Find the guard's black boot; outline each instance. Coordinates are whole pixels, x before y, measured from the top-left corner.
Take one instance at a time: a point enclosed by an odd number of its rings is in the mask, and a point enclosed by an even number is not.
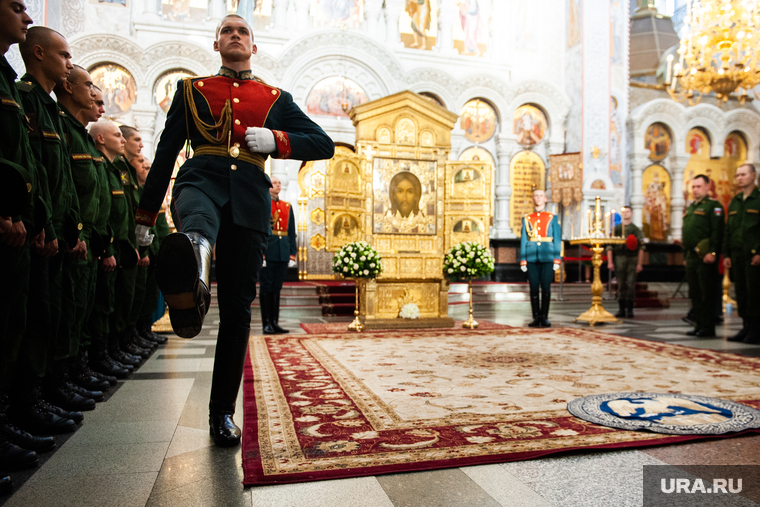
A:
[[[742,342],[749,332],[747,319],[743,319],[743,326],[741,330],[736,334],[727,338],[727,341],[736,342]]]
[[[272,300],[272,304],[270,312],[272,319],[271,321],[272,327],[276,334],[286,334],[290,331],[278,326],[280,307],[280,291],[277,292],[271,294]]]
[[[110,378],[106,378],[112,386],[116,384],[116,379],[126,379],[129,375],[129,370],[121,366],[117,365],[107,352],[107,342],[105,338],[94,339],[90,347],[90,366],[95,372]],[[113,382],[109,379],[113,378]]]
[[[66,417],[45,409],[46,403],[42,400],[40,392],[39,381],[33,381],[26,385],[24,389],[17,392],[9,408],[8,415],[11,422],[28,432],[40,435],[52,435],[72,432],[76,430],[76,423],[82,420],[81,412],[76,412],[79,416],[79,421],[74,421],[72,417]],[[32,450],[36,449],[14,441],[17,445]]]
[[[39,460],[38,455],[33,451],[22,448],[8,441],[8,439],[0,434],[0,469],[5,470],[17,470],[36,466]]]
[[[115,361],[124,366],[129,372],[133,371],[135,366],[140,364],[140,359],[121,350],[119,343],[119,337],[112,333],[108,338],[108,351],[111,358]]]
[[[241,432],[239,427],[234,422],[232,414],[227,414],[215,415],[211,414],[209,417],[210,433],[216,445],[222,447],[228,447],[240,445]]]
[[[634,316],[633,310],[634,306],[634,300],[627,300],[626,303],[627,307],[626,308],[626,317],[629,318],[633,318]]]
[[[22,429],[14,425],[11,421],[5,420],[5,422],[0,422],[0,432],[12,443],[25,449],[37,452],[48,452],[54,450],[56,446],[54,439],[48,436],[34,436]]]
[[[618,300],[619,306],[619,310],[615,315],[616,318],[623,318],[626,316],[625,305],[625,300],[620,299]]]
[[[100,380],[90,374],[91,371],[88,366],[88,355],[86,350],[81,349],[77,358],[72,358],[70,362],[70,376],[71,382],[78,386],[91,391],[105,391],[109,390],[111,386],[109,382]]]
[[[273,301],[272,297],[273,293],[260,293],[259,298],[262,320],[262,324],[263,334],[268,335],[276,334],[276,333],[272,325],[272,314],[273,316],[272,305]]]
[[[13,483],[9,475],[4,477],[0,477],[0,495],[4,496],[10,494],[13,490]]]
[[[170,318],[174,332],[179,336],[185,338],[193,338],[200,333],[210,302],[210,273],[212,250],[210,243],[200,234],[192,232],[171,234],[163,240],[157,258],[156,279],[169,308]]]
[[[541,317],[540,323],[542,328],[547,327],[545,328],[551,327],[551,323],[547,320],[550,303],[550,294],[546,293],[547,294],[542,294],[541,307],[540,317]]]
[[[743,343],[752,344],[760,344],[760,318],[756,317],[747,318],[748,332],[743,341]]]
[[[235,404],[238,394],[242,377],[250,333],[250,329],[245,329],[226,332],[220,328],[215,357],[212,379],[209,408],[210,420],[210,432],[216,444],[223,447],[238,445],[240,441],[240,430],[234,423],[232,417],[235,411]]]
[[[541,318],[539,306],[539,295],[531,295],[530,297],[532,313],[534,320],[527,325],[530,327],[540,327],[541,323]]]

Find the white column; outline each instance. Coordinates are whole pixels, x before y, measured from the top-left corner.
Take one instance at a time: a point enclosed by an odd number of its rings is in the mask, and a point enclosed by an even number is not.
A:
[[[209,19],[210,22],[217,23],[227,14],[227,9],[225,0],[210,0],[208,9]]]
[[[456,7],[453,0],[441,0],[439,4],[439,23],[436,43],[436,47],[442,54],[453,54],[457,52],[454,48],[452,27],[455,21],[458,17],[456,12]]]
[[[630,204],[633,214],[632,220],[635,225],[642,226],[643,222],[643,212],[642,214],[644,199],[642,185],[642,178],[644,169],[650,164],[647,153],[635,153],[631,159],[631,179]]]
[[[382,6],[383,0],[366,0],[364,6],[366,22],[366,33],[372,38],[378,40],[382,39],[379,28],[380,17],[382,12]]]
[[[143,152],[147,157],[152,159],[154,152],[153,141],[155,130],[157,112],[157,108],[148,106],[134,107],[132,109],[134,124],[135,128],[140,132],[144,145]]]
[[[296,14],[297,24],[296,22],[297,29],[301,32],[309,29],[311,26],[309,15],[310,0],[294,0]]]
[[[273,18],[272,23],[275,30],[287,30],[287,11],[290,0],[273,0]]]
[[[495,183],[495,202],[496,200],[494,221],[495,225],[494,230],[494,238],[516,238],[515,234],[512,230],[510,224],[510,200],[512,192],[509,179],[509,169],[512,153],[516,144],[514,140],[510,139],[505,140],[499,139],[497,143],[496,153],[497,157],[496,163],[497,163]]]
[[[675,165],[671,170],[671,207],[670,236],[667,240],[672,241],[676,239],[681,239],[683,223],[683,211],[685,204],[683,193],[683,174],[690,157],[686,156],[675,157]]]
[[[162,15],[162,4],[161,0],[144,0],[143,9],[143,14],[146,19],[155,21],[161,19]]]
[[[385,0],[385,13],[387,29],[386,32],[386,43],[394,47],[401,46],[399,26],[399,19],[405,4],[405,0]]]

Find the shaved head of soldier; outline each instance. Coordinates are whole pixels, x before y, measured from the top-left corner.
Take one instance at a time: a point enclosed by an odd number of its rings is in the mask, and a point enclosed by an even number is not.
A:
[[[119,127],[126,142],[125,153],[126,158],[131,161],[131,160],[139,155],[144,147],[142,136],[136,128],[126,125],[122,125]]]
[[[80,120],[86,127],[89,123],[97,122],[102,117],[105,111],[103,95],[102,91],[94,85],[90,93],[92,100],[92,104],[90,108],[86,110],[83,110]]]
[[[219,52],[224,66],[239,72],[243,70],[250,70],[250,60],[252,55],[257,53],[257,47],[253,42],[253,34],[250,26],[246,20],[240,16],[231,14],[224,17],[221,21],[217,29],[216,39],[213,46],[214,51]]]
[[[63,83],[68,77],[73,68],[69,46],[64,36],[52,29],[42,26],[34,26],[29,28],[26,40],[19,44],[19,50],[25,65],[27,72],[35,78],[47,93],[51,92],[55,86]]]
[[[26,5],[24,0],[0,0],[0,55],[4,55],[9,50],[11,45],[21,42],[25,40],[29,25],[33,23],[32,19],[28,14]]]
[[[148,169],[145,165],[145,158],[143,154],[139,153],[137,155],[128,159],[130,163],[135,169],[137,179],[140,186],[144,186],[148,173]]]
[[[691,185],[692,190],[695,200],[699,201],[708,195],[709,191],[709,186],[710,180],[706,175],[700,174],[693,178]]]
[[[92,107],[93,99],[91,92],[94,85],[88,72],[82,67],[78,65],[74,65],[67,79],[60,84],[55,86],[54,90],[59,102],[72,114],[78,117],[83,110],[88,110]]]
[[[119,155],[123,155],[124,151],[124,140],[120,130],[116,124],[109,120],[101,120],[89,126],[89,132],[95,143],[98,150],[102,153],[112,162]]]

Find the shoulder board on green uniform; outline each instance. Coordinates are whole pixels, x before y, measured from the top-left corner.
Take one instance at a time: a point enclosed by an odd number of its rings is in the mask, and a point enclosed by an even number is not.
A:
[[[26,92],[26,93],[31,92],[35,87],[37,85],[30,81],[16,81],[16,86],[19,91]]]

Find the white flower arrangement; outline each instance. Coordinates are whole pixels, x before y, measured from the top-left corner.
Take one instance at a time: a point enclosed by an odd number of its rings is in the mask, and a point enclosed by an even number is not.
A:
[[[491,254],[490,250],[476,242],[464,242],[454,246],[448,251],[444,257],[443,271],[445,276],[449,278],[476,278],[484,276],[494,271],[495,260]]]
[[[332,271],[348,278],[375,278],[384,271],[381,257],[377,250],[372,247],[369,243],[362,241],[347,243],[333,256]]]
[[[404,305],[401,309],[399,313],[399,317],[406,319],[418,319],[422,316],[418,306],[413,303],[409,303]]]

